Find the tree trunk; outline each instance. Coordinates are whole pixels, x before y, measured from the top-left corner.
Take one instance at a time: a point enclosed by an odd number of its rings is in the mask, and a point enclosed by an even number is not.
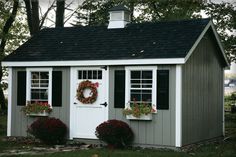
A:
[[[54,26],[59,27],[63,27],[64,25],[64,16],[65,4],[65,0],[57,0],[56,16],[56,25]]]
[[[130,21],[133,22],[134,20],[134,1],[130,1],[129,3],[130,15]]]
[[[39,30],[39,22],[40,24],[39,17],[39,4],[38,0],[24,0],[25,6],[26,6],[27,20],[30,33],[31,37],[32,36],[38,32]]]
[[[5,24],[3,28],[2,35],[2,37],[0,47],[0,82],[1,82],[3,74],[2,65],[1,67],[1,62],[4,57],[5,56],[4,51],[6,44],[7,38],[7,34],[8,34],[11,27],[12,26],[16,16],[19,4],[18,0],[14,0],[13,8],[11,13]],[[3,92],[3,88],[1,86],[0,91],[0,102],[1,108],[2,110],[6,110],[5,99]]]
[[[39,4],[38,0],[33,0],[31,1],[32,11],[32,32],[33,30],[32,35],[36,34],[39,30],[39,22],[40,24],[39,19]]]
[[[31,1],[29,0],[24,0],[26,8],[27,17],[27,21],[30,33],[31,37],[32,36],[32,32],[33,32],[32,28],[33,28],[32,24],[32,20],[31,5]]]

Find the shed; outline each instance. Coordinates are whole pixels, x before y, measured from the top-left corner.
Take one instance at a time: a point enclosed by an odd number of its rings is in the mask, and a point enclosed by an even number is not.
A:
[[[228,62],[212,21],[208,19],[199,19],[146,23],[130,23],[129,11],[122,7],[117,7],[110,10],[110,21],[108,26],[94,26],[55,28],[45,28],[26,42],[3,60],[2,65],[9,68],[8,125],[7,136],[27,136],[27,126],[34,121],[35,117],[24,115],[21,111],[22,106],[25,106],[27,101],[31,102],[36,101],[45,102],[51,105],[53,112],[48,116],[60,118],[69,128],[69,139],[77,138],[82,139],[97,140],[94,132],[97,125],[109,119],[116,119],[124,121],[129,124],[135,134],[134,145],[153,147],[180,147],[193,143],[218,137],[224,135],[224,68],[228,66]],[[130,119],[122,113],[124,108],[134,101],[140,102],[147,102],[155,111],[149,119],[136,118]],[[79,83],[89,81],[96,85],[97,94],[96,101],[83,101],[77,98]],[[85,91],[86,98],[90,97],[89,93]]]

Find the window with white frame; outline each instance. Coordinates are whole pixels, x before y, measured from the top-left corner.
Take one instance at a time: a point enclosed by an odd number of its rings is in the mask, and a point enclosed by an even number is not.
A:
[[[27,92],[27,101],[34,102],[45,102],[49,104],[51,104],[51,70],[44,69],[42,70],[32,69],[27,71]]]
[[[150,105],[154,105],[156,101],[155,92],[156,94],[156,67],[137,68],[128,67],[126,70],[127,75],[126,76],[126,81],[128,85],[126,90],[126,98],[127,102],[133,103],[134,101],[137,103],[146,103]]]

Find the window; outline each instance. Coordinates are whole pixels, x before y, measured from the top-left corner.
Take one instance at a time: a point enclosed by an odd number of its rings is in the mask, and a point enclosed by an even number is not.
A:
[[[127,87],[126,91],[126,103],[136,101],[136,103],[139,103],[144,102],[155,106],[156,104],[156,79],[156,67],[126,67],[126,81],[128,89]]]
[[[30,89],[31,97],[31,101],[37,101],[44,102],[48,102],[48,95],[49,79],[49,72],[31,72],[31,82]]]
[[[141,71],[137,71],[131,70],[130,73],[130,86],[131,84],[130,91],[130,100],[131,102],[135,101],[138,103],[145,102],[149,104],[152,104],[152,71],[150,70]]]
[[[78,73],[78,79],[84,80],[91,79],[102,79],[102,70],[79,70]]]
[[[27,69],[27,93],[26,97],[27,101],[34,102],[36,101],[41,102],[46,102],[49,104],[51,104],[51,78],[52,73],[51,69]]]

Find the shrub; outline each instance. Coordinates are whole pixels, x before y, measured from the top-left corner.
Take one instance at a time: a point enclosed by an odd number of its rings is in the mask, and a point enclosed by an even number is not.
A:
[[[28,132],[34,136],[39,139],[43,142],[47,144],[61,144],[65,142],[65,138],[67,133],[67,127],[61,120],[54,118],[40,118],[31,124],[28,130]]]
[[[98,126],[97,126],[95,134],[101,141],[103,141],[109,145],[117,148],[121,148],[130,144],[131,144],[134,138],[134,134],[128,124],[122,121],[116,120],[109,120],[102,123]]]

